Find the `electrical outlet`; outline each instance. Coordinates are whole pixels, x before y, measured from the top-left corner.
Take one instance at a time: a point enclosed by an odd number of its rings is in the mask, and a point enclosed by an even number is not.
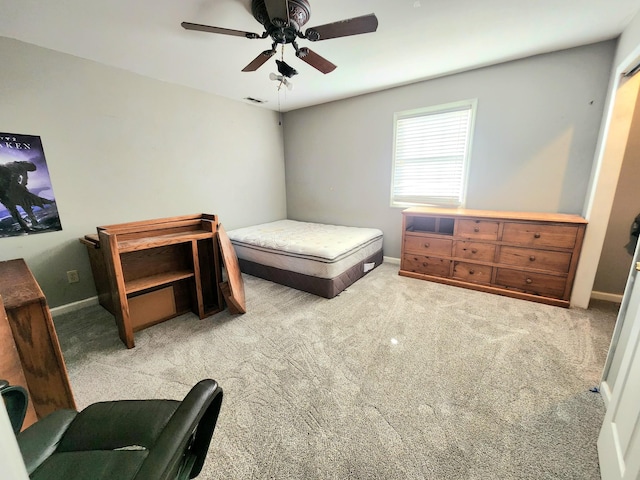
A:
[[[79,276],[77,270],[69,270],[71,271],[67,271],[67,275],[68,283],[75,283],[79,282]]]

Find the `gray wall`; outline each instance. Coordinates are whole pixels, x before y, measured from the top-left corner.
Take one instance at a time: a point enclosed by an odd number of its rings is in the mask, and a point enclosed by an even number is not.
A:
[[[394,112],[469,98],[479,98],[467,207],[476,208],[581,213],[615,44],[610,42],[544,55],[301,110],[285,114],[284,140],[274,112],[150,79],[85,60],[0,37],[0,54],[3,61],[0,80],[3,89],[2,132],[41,135],[62,222],[62,232],[0,239],[0,260],[23,257],[31,268],[53,307],[95,295],[86,253],[77,239],[99,225],[200,212],[217,213],[228,229],[287,217],[296,219],[382,228],[385,234],[385,255],[399,257],[401,209],[388,207]],[[82,282],[68,285],[65,271],[78,269]]]
[[[385,256],[400,257],[401,209],[389,207],[394,112],[473,98],[478,98],[478,104],[466,204],[466,208],[572,213],[582,214],[616,45],[614,40],[583,47],[542,55],[287,113],[284,138],[288,218],[293,219],[382,228],[385,236]]]
[[[157,81],[81,59],[5,38],[0,38],[2,104],[0,123],[2,132],[39,135],[42,140],[63,229],[58,232],[0,239],[0,260],[24,257],[53,307],[93,296],[95,291],[85,248],[78,241],[79,237],[92,232],[100,225],[204,212],[218,214],[227,229],[284,218],[286,213],[282,132],[276,113],[189,89]],[[80,284],[67,284],[66,270],[79,270]]]

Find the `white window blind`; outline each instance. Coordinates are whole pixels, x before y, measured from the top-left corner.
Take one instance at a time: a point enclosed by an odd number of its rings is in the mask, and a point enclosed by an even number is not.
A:
[[[467,101],[416,111],[398,113],[395,117],[395,135],[394,158],[391,193],[393,206],[401,206],[422,204],[458,206],[464,203],[467,167],[471,141],[475,101]]]

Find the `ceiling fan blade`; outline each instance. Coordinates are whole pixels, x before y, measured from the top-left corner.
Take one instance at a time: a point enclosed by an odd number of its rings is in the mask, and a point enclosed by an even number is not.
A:
[[[362,16],[309,28],[305,33],[305,38],[312,41],[318,41],[347,36],[357,35],[376,31],[378,26],[378,20],[374,13]]]
[[[296,56],[321,72],[326,74],[331,72],[337,68],[334,64],[329,61],[306,47],[302,47],[296,52]]]
[[[215,33],[229,35],[244,37],[249,38],[261,38],[261,36],[255,33],[217,27],[186,22],[181,22],[182,27],[188,30],[193,30],[211,33]]]
[[[289,17],[288,13],[289,11],[288,4],[288,0],[263,0],[271,23],[277,27],[285,26],[289,24]]]
[[[255,71],[274,55],[276,53],[275,50],[266,50],[262,52],[251,62],[241,71],[246,72],[250,72]]]

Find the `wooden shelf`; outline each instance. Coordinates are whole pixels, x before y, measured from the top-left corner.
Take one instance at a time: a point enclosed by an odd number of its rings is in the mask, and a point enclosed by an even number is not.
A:
[[[128,295],[150,289],[152,288],[169,284],[173,282],[189,278],[193,278],[195,275],[193,271],[185,270],[176,271],[153,275],[131,281],[125,282],[125,290]]]
[[[190,242],[194,240],[199,240],[213,238],[213,232],[202,230],[195,230],[186,233],[182,232],[147,237],[128,240],[124,240],[118,241],[118,252],[124,253],[157,247],[166,246],[182,243]]]

